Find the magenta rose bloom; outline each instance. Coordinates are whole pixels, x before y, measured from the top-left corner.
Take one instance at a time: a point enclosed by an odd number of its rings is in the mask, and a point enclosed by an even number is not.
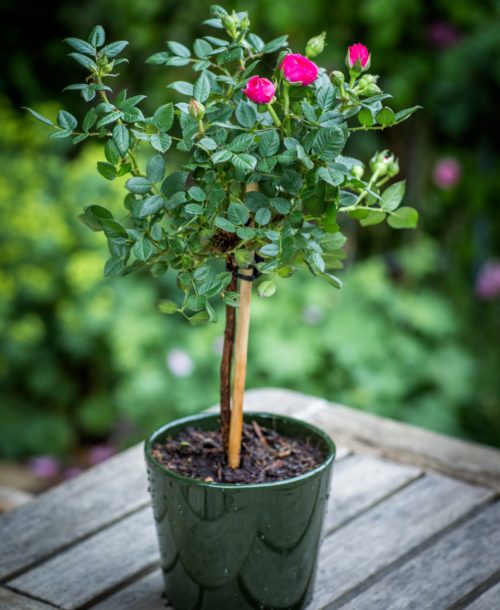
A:
[[[360,43],[356,43],[348,47],[348,52],[347,59],[348,67],[352,69],[358,64],[362,70],[369,68],[370,54],[367,47]]]
[[[267,104],[273,99],[275,92],[275,88],[272,82],[266,78],[262,78],[256,75],[250,78],[247,83],[246,88],[242,91],[249,99],[258,104]]]
[[[281,63],[280,67],[287,81],[294,83],[299,83],[305,86],[309,85],[316,80],[318,73],[318,66],[309,59],[299,54],[289,54],[284,57]]]

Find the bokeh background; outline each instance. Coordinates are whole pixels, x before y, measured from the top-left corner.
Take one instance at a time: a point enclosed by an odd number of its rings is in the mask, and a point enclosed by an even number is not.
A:
[[[348,224],[349,254],[342,292],[305,275],[280,282],[275,298],[254,302],[247,386],[283,386],[460,437],[500,446],[500,167],[498,158],[500,61],[500,5],[498,1],[414,0],[247,0],[224,2],[224,7],[249,11],[253,27],[266,41],[288,32],[293,50],[301,53],[308,38],[326,29],[328,45],[320,60],[329,69],[342,69],[347,44],[364,42],[372,51],[372,72],[380,74],[383,89],[394,94],[394,110],[419,104],[425,108],[397,129],[351,137],[351,153],[367,161],[376,149],[391,148],[400,159],[402,177],[408,180],[407,202],[421,211],[419,231],[394,232],[380,225],[361,232]],[[32,471],[53,481],[79,473],[80,469],[143,437],[154,427],[177,416],[196,412],[217,402],[222,323],[193,329],[179,318],[157,314],[153,301],[174,295],[175,283],[169,275],[158,281],[145,274],[114,280],[101,278],[107,250],[101,234],[94,235],[76,219],[83,206],[98,203],[119,210],[121,185],[107,182],[94,171],[101,152],[90,143],[75,148],[69,143],[47,139],[47,130],[20,109],[26,104],[51,117],[62,106],[80,117],[85,104],[76,93],[60,93],[65,85],[78,81],[79,67],[66,57],[65,36],[86,37],[92,26],[101,22],[111,39],[128,39],[130,61],[118,83],[132,94],[148,93],[150,109],[175,97],[165,86],[171,80],[191,78],[185,69],[145,66],[144,60],[173,39],[189,45],[194,38],[211,32],[199,23],[208,16],[209,2],[189,0],[62,0],[26,6],[16,0],[2,0],[0,7],[2,69],[0,75],[0,457],[29,465]],[[176,165],[175,153],[169,153],[169,163]]]

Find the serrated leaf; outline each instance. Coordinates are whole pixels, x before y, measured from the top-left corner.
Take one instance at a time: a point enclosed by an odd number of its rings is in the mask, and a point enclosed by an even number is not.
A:
[[[117,41],[104,46],[99,52],[109,58],[113,58],[120,54],[125,48],[129,44],[128,41]]]
[[[125,263],[123,258],[112,257],[106,261],[104,268],[104,276],[109,277],[113,277],[120,276],[124,269]]]
[[[258,148],[259,154],[263,157],[269,157],[273,155],[278,151],[280,144],[280,138],[276,130],[272,129],[263,133],[260,137],[260,140]]]
[[[105,219],[101,219],[102,228],[108,239],[114,241],[118,243],[125,243],[128,238],[128,235],[124,227],[118,222],[112,219],[103,218]]]
[[[178,92],[184,95],[191,97],[193,96],[193,86],[191,83],[184,81],[176,81],[166,86]]]
[[[97,162],[97,169],[99,173],[103,177],[108,180],[114,180],[117,176],[116,170],[115,166],[111,163],[103,162]]]
[[[172,141],[171,137],[165,133],[161,133],[157,134],[153,134],[150,139],[151,144],[155,150],[164,153],[170,148]]]
[[[316,135],[313,142],[313,151],[323,160],[332,163],[338,155],[342,152],[345,142],[344,134],[341,128],[337,126],[332,127],[321,128]]]
[[[255,126],[257,118],[257,114],[254,108],[249,104],[245,101],[241,100],[236,108],[235,115],[238,122],[244,127],[249,129]]]
[[[266,244],[260,248],[259,253],[263,255],[263,256],[272,257],[278,255],[280,250],[278,245],[276,244]]]
[[[88,54],[92,56],[95,54],[95,50],[94,46],[83,40],[77,38],[69,37],[63,41],[80,53]]]
[[[267,208],[259,208],[255,214],[255,220],[259,225],[263,226],[267,224],[268,224],[271,219],[272,215],[270,210]]]
[[[39,121],[47,125],[52,126],[55,124],[49,119],[43,116],[29,107],[22,107],[26,110],[35,118]]]
[[[248,173],[252,171],[255,167],[257,162],[256,158],[251,155],[247,154],[243,154],[237,155],[233,154],[231,160],[234,167],[244,172],[244,173]]]
[[[234,233],[236,229],[234,225],[228,220],[227,219],[220,216],[215,217],[214,225],[218,227],[224,231],[231,233]]]
[[[205,201],[207,197],[205,192],[201,187],[197,186],[193,186],[188,189],[188,194],[190,198],[196,201]]]
[[[115,122],[122,117],[122,112],[118,110],[110,113],[106,115],[98,121],[97,126],[99,128],[112,123]]]
[[[235,153],[240,153],[245,151],[249,151],[254,145],[254,135],[247,133],[241,133],[232,139],[227,145],[229,150]]]
[[[161,65],[165,63],[170,57],[170,54],[167,52],[159,52],[154,54],[147,58],[146,63],[154,65]]]
[[[238,225],[245,225],[249,219],[250,215],[248,210],[246,206],[242,204],[238,203],[231,203],[228,208],[227,214],[228,218],[233,224]]]
[[[130,142],[130,137],[129,132],[126,126],[122,123],[118,123],[113,130],[113,140],[120,155],[123,157],[127,154],[129,148]]]
[[[161,154],[157,154],[150,159],[147,164],[146,173],[147,177],[150,181],[154,183],[158,183],[162,181],[164,176],[166,164],[165,165],[165,160]]]
[[[204,149],[212,151],[217,149],[217,143],[212,138],[208,137],[203,137],[198,143],[198,145],[202,146]]]
[[[190,203],[185,205],[183,209],[184,209],[186,213],[194,215],[203,215],[205,211],[204,207],[202,205],[195,203]]]
[[[133,207],[134,215],[139,218],[143,218],[157,213],[163,209],[164,201],[163,197],[160,195],[153,195],[141,200],[137,200],[133,202]]]
[[[408,207],[401,207],[390,214],[387,220],[388,225],[396,229],[416,228],[418,223],[418,212],[414,208]]]
[[[57,124],[63,129],[69,131],[73,131],[77,126],[77,119],[73,115],[66,111],[60,110],[57,116]]]
[[[195,54],[198,58],[203,59],[207,57],[211,53],[213,49],[211,45],[205,40],[201,39],[196,39],[193,45],[193,49]]]
[[[125,187],[131,192],[135,194],[145,194],[149,192],[153,186],[152,182],[148,179],[144,177],[140,176],[136,176],[131,178],[125,183]]]
[[[265,44],[262,50],[265,53],[271,53],[278,50],[283,47],[287,46],[288,42],[288,35],[283,35],[272,40]]]
[[[257,291],[260,298],[268,298],[274,295],[276,291],[276,284],[271,280],[266,280],[259,283],[257,287]]]
[[[143,238],[135,242],[133,248],[133,252],[137,259],[141,261],[146,261],[152,256],[153,252],[153,246],[148,239]]]
[[[170,51],[175,55],[179,57],[189,58],[191,54],[189,49],[185,46],[177,42],[173,41],[167,41],[167,45]]]
[[[291,208],[291,203],[288,199],[281,197],[275,197],[270,200],[271,205],[276,212],[283,215],[288,213]]]
[[[320,86],[316,94],[316,99],[318,104],[323,111],[328,110],[332,106],[335,96],[335,91],[332,84],[330,82],[326,82]]]
[[[167,104],[160,106],[155,112],[153,116],[153,123],[159,130],[164,131],[168,131],[172,127],[174,115],[173,103],[167,103]]]
[[[413,113],[422,108],[422,106],[414,106],[400,111],[395,114],[395,122],[400,122],[405,120],[410,117]]]
[[[80,65],[86,69],[90,71],[96,71],[98,68],[96,63],[91,59],[87,56],[80,53],[71,53],[67,55],[72,58]]]
[[[216,164],[228,161],[232,158],[233,154],[230,151],[226,150],[220,150],[218,151],[217,151],[211,155],[210,160],[215,164]]]
[[[93,107],[89,109],[83,120],[82,127],[84,132],[87,132],[92,128],[96,121],[98,116],[96,111]]]
[[[168,314],[173,314],[177,312],[178,311],[178,307],[176,303],[174,301],[170,300],[161,300],[157,302],[157,308],[161,313]]]
[[[380,203],[381,208],[385,211],[391,212],[397,209],[401,202],[404,196],[405,192],[406,185],[406,181],[403,180],[395,183],[390,186],[382,193]]]
[[[317,170],[317,174],[320,179],[332,186],[338,186],[343,182],[344,178],[343,174],[337,170],[330,167],[321,167]]]
[[[202,72],[199,77],[196,81],[193,88],[193,96],[197,101],[202,102],[206,101],[209,96],[211,88],[210,85],[210,81],[206,73]]]
[[[337,277],[329,273],[320,273],[321,277],[322,277],[328,281],[331,285],[338,289],[341,289],[343,285],[342,281]]]
[[[103,229],[101,220],[106,219],[112,219],[113,217],[110,211],[105,208],[97,205],[93,205],[85,208],[83,213],[79,215],[79,219],[87,226],[94,231],[102,231]]]
[[[304,116],[308,121],[312,122],[316,122],[317,120],[316,113],[313,106],[307,101],[303,100],[301,104],[302,111]]]
[[[105,32],[102,26],[96,25],[92,30],[88,38],[88,42],[95,47],[99,47],[105,44]]]

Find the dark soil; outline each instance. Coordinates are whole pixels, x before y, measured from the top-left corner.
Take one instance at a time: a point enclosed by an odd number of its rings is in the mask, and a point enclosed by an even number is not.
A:
[[[156,443],[151,451],[156,461],[168,469],[194,479],[200,479],[206,482],[231,483],[263,483],[283,480],[308,472],[321,464],[325,457],[320,449],[313,446],[307,441],[286,437],[266,427],[261,427],[254,420],[251,424],[244,424],[242,442],[241,464],[239,469],[232,469],[228,466],[223,447],[220,430],[204,431],[198,428],[188,427],[175,437],[168,437],[164,443]]]

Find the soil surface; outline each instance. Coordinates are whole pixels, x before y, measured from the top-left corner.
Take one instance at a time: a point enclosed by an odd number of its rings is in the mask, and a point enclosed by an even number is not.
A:
[[[286,437],[266,427],[262,427],[254,421],[250,424],[244,424],[242,442],[241,463],[239,469],[232,469],[228,466],[222,442],[220,430],[206,431],[193,427],[188,427],[175,437],[167,437],[166,441],[153,445],[152,454],[156,461],[168,469],[194,479],[200,479],[206,482],[231,483],[262,483],[282,480],[301,475],[320,465],[325,457],[322,451],[304,440]]]

